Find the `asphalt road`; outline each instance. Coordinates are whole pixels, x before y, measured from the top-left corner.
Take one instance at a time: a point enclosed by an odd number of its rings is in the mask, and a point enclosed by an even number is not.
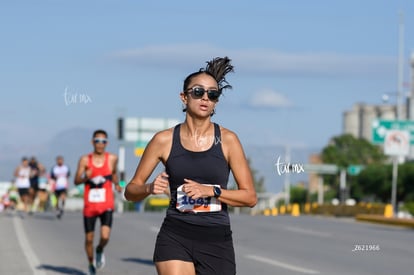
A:
[[[238,274],[245,275],[277,274],[288,275],[311,274],[342,275],[391,275],[396,274],[409,275],[414,274],[414,230],[408,229],[357,222],[351,219],[342,219],[305,216],[295,217],[287,216],[267,217],[263,216],[231,215]],[[0,274],[9,275],[31,274],[38,275],[86,274],[87,263],[83,245],[84,238],[82,216],[81,212],[65,213],[60,221],[51,212],[22,217],[0,213]],[[115,213],[111,239],[105,251],[108,264],[97,274],[126,274],[147,275],[156,274],[152,259],[152,254],[156,236],[165,213]]]

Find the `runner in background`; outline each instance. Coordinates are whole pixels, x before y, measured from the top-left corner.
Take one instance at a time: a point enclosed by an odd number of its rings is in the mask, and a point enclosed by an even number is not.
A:
[[[6,213],[11,212],[15,210],[19,201],[19,196],[18,191],[15,185],[14,180],[11,185],[8,189],[6,193],[2,196],[2,203],[4,208],[3,209]]]
[[[38,200],[37,195],[39,188],[38,183],[39,185],[39,176],[45,168],[40,164],[34,156],[29,160],[29,165],[31,169],[30,174],[30,178],[29,199],[29,203],[30,205],[29,214],[32,214],[35,206],[38,204]]]
[[[57,218],[60,219],[64,212],[64,208],[67,195],[67,191],[69,184],[70,170],[68,166],[64,162],[64,158],[61,156],[57,156],[56,160],[56,164],[51,170],[51,178],[55,181],[54,188],[54,193],[56,197],[57,201],[56,206],[57,214]]]
[[[23,157],[20,165],[16,167],[14,174],[15,180],[14,180],[16,188],[17,188],[19,196],[23,205],[22,210],[27,213],[29,211],[30,201],[29,193],[30,185],[30,179],[31,169],[29,165],[29,160],[25,157]]]
[[[36,198],[34,202],[32,210],[35,212],[40,211],[40,212],[44,212],[48,207],[49,191],[49,176],[46,172],[46,169],[41,169],[40,174],[38,180],[38,190]]]
[[[83,211],[84,219],[85,241],[85,249],[89,265],[89,275],[96,275],[96,269],[101,269],[105,263],[104,249],[108,243],[110,236],[113,218],[114,202],[113,183],[118,192],[122,192],[117,175],[117,167],[118,157],[105,151],[108,143],[108,138],[107,133],[103,130],[97,130],[93,133],[92,142],[94,148],[94,152],[82,156],[79,161],[74,181],[75,185],[85,184],[84,193],[84,207]],[[100,235],[99,242],[95,249],[96,259],[94,264],[94,250],[93,246],[95,226],[97,218],[100,220]]]

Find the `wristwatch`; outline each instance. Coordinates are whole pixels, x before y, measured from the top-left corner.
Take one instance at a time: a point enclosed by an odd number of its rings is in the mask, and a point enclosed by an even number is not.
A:
[[[217,198],[221,195],[221,188],[216,186],[213,187],[214,197]]]

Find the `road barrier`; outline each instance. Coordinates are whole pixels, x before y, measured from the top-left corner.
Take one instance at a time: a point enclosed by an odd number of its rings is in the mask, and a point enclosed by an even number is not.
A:
[[[293,216],[300,216],[299,204],[296,203],[292,205],[292,209],[291,214]]]
[[[285,215],[300,216],[300,205],[296,203],[292,204],[286,205],[281,205],[278,207],[267,208],[263,210],[262,214],[266,216],[272,216]]]

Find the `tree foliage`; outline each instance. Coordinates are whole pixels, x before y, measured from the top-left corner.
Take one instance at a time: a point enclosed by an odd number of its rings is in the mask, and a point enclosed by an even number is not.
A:
[[[306,188],[304,186],[300,185],[292,185],[290,189],[290,202],[293,203],[297,203],[302,204],[306,202],[307,200],[307,196],[308,192]]]
[[[375,201],[389,203],[391,199],[392,177],[392,165],[388,164],[382,165],[371,165],[364,169],[356,179],[357,186],[360,186],[362,192],[365,196],[365,198],[369,198]],[[397,188],[397,201],[412,202],[414,201],[414,163],[405,163],[398,166]]]
[[[364,200],[375,201],[388,202],[390,198],[391,186],[391,181],[392,173],[390,165],[380,164],[368,165],[356,178],[354,186],[359,190],[358,196],[354,196],[359,200],[366,199]]]
[[[322,150],[321,157],[323,163],[330,164],[336,164],[341,169],[345,169],[352,165],[361,165],[365,166],[372,165],[379,165],[384,163],[387,159],[380,147],[371,143],[365,139],[358,139],[348,133],[340,136],[333,137],[328,145]],[[364,190],[360,185],[356,183],[355,177],[349,176],[347,181],[350,191],[350,196],[354,198],[360,198],[364,196]],[[324,177],[324,183],[337,192],[337,198],[339,191],[339,179],[338,175],[328,175]],[[381,178],[378,174],[378,180]]]
[[[248,163],[251,171],[254,183],[254,186],[257,193],[262,193],[266,192],[265,186],[264,183],[264,177],[258,175],[258,171],[252,167],[250,158],[249,160],[248,158]]]
[[[346,168],[352,165],[364,165],[364,168],[359,175],[353,176],[347,174],[347,184],[350,188],[350,196],[358,200],[362,200],[389,203],[391,200],[392,176],[392,164],[390,164],[389,158],[384,154],[382,148],[372,144],[368,141],[364,139],[358,139],[349,134],[345,134],[331,139],[330,143],[322,150],[321,157],[323,163],[335,164],[341,168]],[[407,162],[398,166],[397,189],[397,201],[409,203],[414,201],[414,162]],[[338,193],[339,179],[338,175],[324,176],[324,182]]]
[[[345,134],[340,136],[334,137],[328,145],[328,146],[323,149],[321,156],[324,163],[330,163],[335,164],[342,168],[346,168],[350,165],[360,164],[361,165],[367,165],[377,163],[381,163],[386,160],[386,157],[379,146],[374,145],[365,139],[358,139],[349,134]]]
[[[252,167],[250,158],[247,158],[248,163],[252,176],[255,189],[257,193],[262,193],[266,192],[265,186],[264,183],[264,177],[258,175],[258,170]],[[231,189],[237,189],[237,186],[234,181],[232,184],[230,184],[228,188]]]

